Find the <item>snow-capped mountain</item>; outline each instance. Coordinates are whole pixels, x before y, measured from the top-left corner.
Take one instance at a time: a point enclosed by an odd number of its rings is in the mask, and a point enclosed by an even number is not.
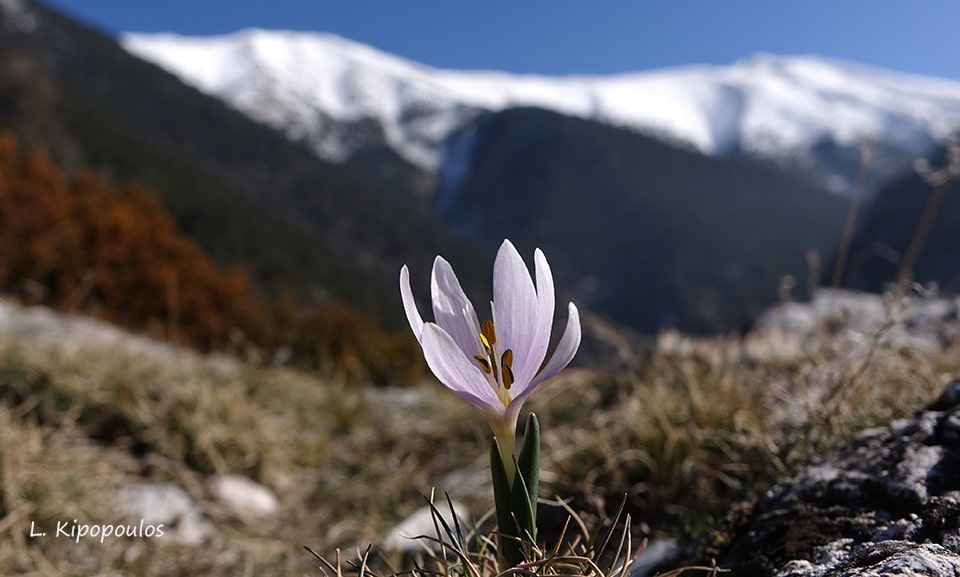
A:
[[[171,34],[125,34],[119,39],[127,50],[172,72],[200,90],[220,98],[249,115],[311,145],[320,156],[339,161],[378,138],[414,164],[431,171],[440,167],[445,139],[482,112],[517,106],[536,106],[579,117],[653,133],[711,155],[742,154],[805,163],[841,190],[854,175],[861,143],[867,142],[884,160],[895,159],[901,166],[960,131],[960,83],[897,73],[814,56],[784,57],[760,54],[728,66],[693,66],[608,76],[549,77],[486,71],[439,70],[388,54],[335,35],[250,29],[218,37],[188,37]]]

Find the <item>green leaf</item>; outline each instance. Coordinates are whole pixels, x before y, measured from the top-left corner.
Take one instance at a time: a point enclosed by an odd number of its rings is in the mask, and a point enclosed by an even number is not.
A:
[[[530,539],[536,540],[537,503],[539,480],[540,442],[540,429],[538,419],[534,413],[530,413],[527,420],[524,436],[517,463],[517,471],[522,483],[516,483],[514,489],[521,485],[525,490],[529,525],[521,528],[528,530]]]
[[[512,489],[511,496],[511,510],[514,517],[518,535],[525,541],[531,542],[535,542],[536,535],[535,510],[535,505],[531,503],[531,499],[526,487],[522,474],[518,468]]]

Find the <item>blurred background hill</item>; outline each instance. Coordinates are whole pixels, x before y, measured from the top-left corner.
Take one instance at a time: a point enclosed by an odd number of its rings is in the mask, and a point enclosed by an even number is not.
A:
[[[249,294],[265,303],[257,321],[223,325],[216,341],[224,346],[229,331],[269,351],[294,351],[298,359],[315,353],[279,310],[306,317],[337,308],[392,339],[409,342],[396,300],[396,272],[404,262],[412,266],[418,294],[425,295],[432,255],[441,254],[454,263],[469,294],[482,303],[489,294],[488,268],[492,251],[505,236],[514,239],[526,253],[539,245],[549,254],[563,291],[603,320],[638,336],[669,328],[712,334],[741,330],[781,297],[784,278],[797,287],[791,296],[801,298],[828,277],[852,196],[863,204],[847,263],[858,268],[845,277],[847,285],[877,292],[894,279],[918,211],[904,207],[921,197],[911,163],[918,157],[943,158],[943,140],[960,126],[960,85],[822,59],[757,57],[732,67],[570,81],[434,71],[336,37],[250,32],[203,42],[169,35],[110,37],[31,0],[3,4],[0,120],[24,152],[41,148],[68,183],[83,169],[111,187],[134,183],[156,195],[177,229],[210,257],[216,268],[245,276]],[[956,227],[951,193],[915,271],[915,280],[953,286],[958,253],[948,233]],[[158,311],[152,326],[171,327],[172,305]],[[868,146],[872,160],[858,184],[861,157]],[[805,92],[793,102],[769,87]],[[660,111],[671,98],[687,103],[673,112]],[[593,112],[577,109],[584,97],[595,101]],[[141,54],[169,68],[169,73],[131,54]],[[11,282],[45,283],[29,276]]]

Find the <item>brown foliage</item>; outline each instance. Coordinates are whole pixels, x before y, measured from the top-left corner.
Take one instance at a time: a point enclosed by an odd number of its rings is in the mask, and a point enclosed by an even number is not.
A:
[[[35,152],[21,158],[13,137],[0,137],[0,286],[27,301],[90,313],[118,324],[206,347],[221,339],[235,310],[248,293],[245,279],[240,273],[220,274],[200,248],[181,236],[167,212],[149,191],[135,184],[111,188],[89,172],[80,173],[74,181],[68,184],[43,153]]]
[[[258,341],[275,343],[274,349],[284,348],[297,365],[343,374],[348,377],[366,379],[379,385],[415,382],[426,375],[423,357],[418,344],[412,335],[401,337],[383,332],[370,319],[339,303],[330,303],[325,306],[306,308],[288,293],[275,300],[270,314],[272,330],[266,330],[267,337]]]
[[[369,379],[381,383],[403,382],[422,374],[422,363],[416,342],[384,333],[370,319],[336,302],[307,308],[295,295],[286,295],[271,303],[253,296],[246,277],[240,270],[220,271],[204,251],[180,233],[173,218],[152,192],[139,184],[109,185],[90,171],[81,171],[68,182],[42,151],[21,155],[14,137],[0,132],[0,291],[14,294],[24,301],[91,315],[134,330],[205,349],[244,346],[282,359],[281,350],[297,364]]]
[[[68,183],[41,151],[20,156],[14,138],[3,135],[0,139],[0,289],[11,292],[26,301],[94,315],[117,324],[207,348],[221,341],[249,295],[246,279],[240,272],[221,273],[199,247],[180,235],[170,215],[149,190],[135,184],[110,187],[90,172],[82,172]]]

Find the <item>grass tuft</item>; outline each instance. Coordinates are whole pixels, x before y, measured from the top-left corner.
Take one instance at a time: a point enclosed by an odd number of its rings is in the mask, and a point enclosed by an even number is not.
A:
[[[614,372],[580,369],[565,372],[528,403],[542,423],[541,494],[564,498],[540,503],[540,542],[526,550],[526,562],[513,568],[500,564],[493,545],[486,424],[471,407],[433,382],[406,389],[379,388],[360,381],[250,365],[224,356],[204,356],[119,333],[112,338],[93,338],[79,318],[59,324],[55,335],[8,324],[26,311],[8,310],[0,335],[0,565],[20,574],[49,575],[135,574],[142,575],[283,575],[315,573],[316,559],[304,551],[360,551],[355,562],[334,559],[322,569],[331,575],[358,572],[377,577],[403,570],[422,575],[489,577],[501,575],[622,575],[645,539],[667,536],[702,547],[690,556],[709,561],[709,543],[723,540],[723,520],[736,506],[765,492],[772,484],[860,430],[913,414],[960,374],[960,343],[949,341],[938,347],[915,347],[895,336],[912,301],[891,300],[889,323],[855,336],[827,325],[799,350],[758,353],[746,339],[697,339],[675,334],[671,345],[638,355]],[[100,542],[29,537],[31,522],[48,528],[57,521],[118,522],[117,492],[122,485],[148,482],[174,483],[188,493],[217,531],[202,547],[181,546],[169,540],[120,539]],[[432,543],[439,548],[411,561],[376,549],[390,528],[418,508],[433,488],[460,503],[479,521],[468,526],[436,522]],[[277,493],[281,504],[278,514],[252,521],[236,517],[212,497],[211,477],[223,473],[243,474]]]

